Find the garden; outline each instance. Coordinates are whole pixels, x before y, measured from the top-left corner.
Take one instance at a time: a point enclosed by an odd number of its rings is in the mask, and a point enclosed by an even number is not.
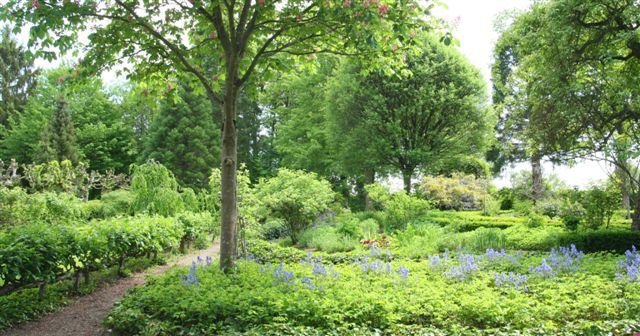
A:
[[[528,216],[510,210],[499,210],[491,216],[484,211],[454,211],[437,209],[438,202],[455,202],[455,193],[436,201],[406,195],[403,191],[393,193],[378,184],[367,188],[378,210],[353,213],[330,204],[331,190],[326,182],[315,180],[308,174],[281,171],[277,176],[256,186],[255,192],[262,211],[270,214],[264,220],[279,222],[247,228],[247,240],[242,259],[232,274],[227,275],[208,257],[197,258],[189,269],[178,269],[133,291],[111,311],[104,323],[117,334],[137,334],[340,335],[344,334],[435,335],[550,335],[632,335],[640,326],[638,297],[640,254],[634,245],[640,240],[640,233],[630,231],[623,213],[598,207],[589,211],[610,211],[599,225],[584,221],[590,215],[576,216],[575,208],[552,219],[542,214],[544,207],[534,207]],[[461,193],[462,198],[480,200],[487,196]],[[582,193],[581,199],[588,199],[595,188]],[[571,226],[578,217],[578,227]],[[307,224],[299,227],[306,216]]]
[[[635,0],[549,0],[517,2],[449,0],[10,0],[0,1],[0,335],[511,335],[640,336],[640,8]]]

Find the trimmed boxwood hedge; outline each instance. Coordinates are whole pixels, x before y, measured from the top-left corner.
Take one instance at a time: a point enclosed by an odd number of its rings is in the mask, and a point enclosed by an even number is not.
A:
[[[635,231],[611,230],[601,230],[597,231],[591,231],[567,233],[558,238],[558,244],[566,246],[574,243],[577,247],[585,252],[613,251],[617,253],[623,253],[628,250],[633,246],[640,247],[640,232]]]

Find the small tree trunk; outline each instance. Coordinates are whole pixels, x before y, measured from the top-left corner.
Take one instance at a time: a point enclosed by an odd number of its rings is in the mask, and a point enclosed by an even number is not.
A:
[[[235,261],[237,257],[237,243],[236,238],[237,216],[237,178],[236,174],[237,164],[237,138],[235,121],[236,115],[238,93],[234,83],[235,77],[228,70],[227,75],[232,77],[227,80],[223,110],[222,154],[221,183],[221,232],[220,255],[220,266],[222,270],[227,271],[231,270],[235,265]]]
[[[625,216],[628,219],[632,218],[631,217],[631,204],[630,197],[628,189],[626,189],[622,191],[622,206],[626,213]]]
[[[640,230],[640,192],[636,197],[635,203],[635,207],[632,218],[632,223],[631,228],[634,232]]]
[[[537,152],[532,155],[531,159],[532,179],[532,198],[535,203],[540,200],[544,197],[544,191],[542,174],[541,159],[541,155]]]
[[[38,288],[38,299],[40,300],[44,300],[46,293],[46,282],[41,282]]]
[[[363,187],[364,196],[364,200],[365,210],[368,211],[372,211],[373,209],[373,202],[364,188]],[[375,183],[375,170],[371,170],[366,172],[365,177],[365,186],[369,184],[371,184]]]
[[[411,181],[413,173],[413,169],[409,170],[407,169],[402,172],[404,187],[405,192],[408,194],[412,193],[411,192]]]
[[[631,206],[629,186],[629,177],[625,172],[623,168],[616,164],[616,172],[615,172],[618,177],[620,183],[621,199],[621,205],[624,210],[626,210],[626,218],[629,219],[631,218]]]
[[[118,275],[121,276],[124,274],[123,271],[124,266],[125,262],[125,256],[121,256],[119,259],[118,263],[117,272]]]
[[[87,285],[89,284],[90,280],[90,273],[89,269],[83,269],[82,273],[84,278],[84,284]]]
[[[80,270],[78,270],[75,272],[74,279],[74,286],[73,284],[74,290],[75,292],[79,292],[80,282],[81,273]]]

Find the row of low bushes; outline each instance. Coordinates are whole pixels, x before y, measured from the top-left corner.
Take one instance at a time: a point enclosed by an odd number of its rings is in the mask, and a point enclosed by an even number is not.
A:
[[[412,227],[408,230],[397,234],[396,239],[392,245],[392,251],[411,257],[418,257],[441,251],[447,248],[451,249],[459,247],[478,252],[482,252],[488,249],[511,249],[529,251],[542,251],[558,246],[574,244],[586,252],[612,251],[618,253],[622,253],[634,246],[640,245],[640,233],[626,230],[605,229],[589,231],[569,232],[557,226],[551,226],[529,227],[524,224],[518,224],[505,229],[491,228],[480,228],[473,231],[463,232],[453,232],[449,229],[431,225],[424,225]]]
[[[430,211],[416,220],[419,222],[433,223],[442,226],[450,226],[460,232],[471,231],[481,227],[490,228],[497,228],[504,229],[519,224],[524,224],[528,218],[520,216],[514,216],[511,214],[492,216],[485,216],[479,211],[467,211],[463,212],[451,211]],[[547,224],[553,224],[551,221]]]
[[[95,204],[87,202],[83,202],[72,194],[48,192],[33,194],[28,194],[24,189],[18,188],[11,189],[0,187],[0,229],[29,224],[34,221],[50,223],[51,224],[75,222],[89,217]]]
[[[453,250],[459,247],[469,251],[483,252],[487,249],[510,249],[526,251],[544,251],[560,245],[566,246],[574,244],[585,252],[611,251],[622,254],[631,247],[640,245],[640,232],[614,229],[578,232],[569,232],[558,226],[529,227],[523,224],[514,225],[506,229],[490,228],[480,228],[473,231],[461,232],[431,224],[409,225],[406,230],[397,232],[391,237],[389,250],[396,256],[417,259],[424,258],[434,253],[442,252],[446,249]],[[339,227],[322,226],[307,231],[301,238],[306,245],[324,252],[318,254],[329,260],[349,259],[354,255],[362,255],[363,245],[345,235],[339,234]],[[265,242],[256,241],[249,244],[249,252],[262,260],[274,262],[280,259],[286,262],[304,260],[306,253],[294,248],[285,248]],[[308,243],[306,235],[310,237]]]
[[[320,251],[314,252],[312,254],[293,247],[285,247],[272,243],[261,240],[252,240],[247,242],[247,258],[265,264],[276,264],[280,262],[287,263],[294,263],[299,262],[308,261],[313,254],[313,260],[324,263],[333,264],[351,263],[360,259],[364,256],[370,259],[383,260],[390,260],[394,259],[394,255],[387,249],[375,249],[371,250],[367,247],[353,250],[347,252],[331,253]]]
[[[30,194],[20,187],[11,189],[0,187],[0,229],[11,229],[15,227],[36,222],[58,225],[62,225],[82,223],[92,219],[99,219],[132,214],[131,208],[135,196],[130,190],[118,190],[103,194],[100,199],[84,201],[72,194],[66,193],[42,192]]]
[[[73,224],[84,223],[90,220],[138,214],[157,214],[165,216],[173,216],[182,212],[191,211],[198,212],[204,210],[215,211],[214,206],[210,205],[209,195],[205,193],[196,194],[192,189],[179,187],[172,173],[165,167],[158,163],[152,162],[134,167],[133,172],[131,190],[120,189],[103,193],[99,199],[85,201],[72,192],[66,192],[53,188],[49,191],[29,193],[24,189],[19,187],[11,188],[0,186],[0,230],[5,230],[22,225],[28,225],[34,222],[42,222],[50,224]]]
[[[117,265],[119,272],[127,258],[145,255],[156,255],[161,252],[176,250],[185,240],[193,240],[211,230],[213,221],[212,216],[185,215],[185,218],[169,218],[157,216],[140,216],[89,222],[85,225],[71,226],[52,226],[44,224],[36,224],[21,226],[0,234],[0,291],[9,292],[27,286],[40,286],[43,291],[44,286],[66,275],[75,274],[77,284],[82,272],[88,280],[88,272]]]

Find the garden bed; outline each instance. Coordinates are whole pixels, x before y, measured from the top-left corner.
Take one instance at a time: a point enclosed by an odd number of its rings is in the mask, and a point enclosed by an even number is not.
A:
[[[105,323],[117,334],[196,335],[224,334],[319,335],[331,334],[446,335],[490,334],[495,335],[547,335],[552,334],[629,335],[640,330],[640,285],[634,265],[640,264],[640,254],[632,250],[625,256],[603,253],[585,255],[572,246],[543,253],[513,253],[491,250],[481,254],[472,254],[461,251],[449,251],[418,261],[401,258],[390,259],[381,249],[374,249],[356,258],[350,253],[348,262],[334,264],[317,255],[307,254],[303,260],[274,263],[254,256],[239,263],[237,271],[230,275],[223,274],[216,265],[203,260],[194,263],[190,269],[177,270],[135,290],[114,308]]]

